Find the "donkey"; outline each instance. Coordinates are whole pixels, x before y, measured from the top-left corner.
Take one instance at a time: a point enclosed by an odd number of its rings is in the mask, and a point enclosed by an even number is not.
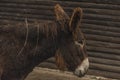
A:
[[[67,15],[59,4],[57,4],[54,9],[56,17],[55,21],[50,22],[46,23],[32,24],[28,24],[27,20],[24,22],[27,22],[23,25],[21,25],[3,26],[0,27],[0,80],[24,80],[28,74],[32,71],[35,66],[49,58],[55,56],[57,65],[60,70],[64,70],[66,68],[71,71],[73,71],[74,74],[80,77],[84,76],[86,73],[89,67],[88,54],[87,56],[85,45],[85,40],[83,35],[79,27],[80,25],[81,20],[82,16],[82,9],[80,8],[75,8],[71,17],[71,18]]]

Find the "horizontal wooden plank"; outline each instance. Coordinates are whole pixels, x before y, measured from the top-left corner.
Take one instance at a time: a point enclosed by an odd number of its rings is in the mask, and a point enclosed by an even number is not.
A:
[[[39,10],[42,9],[47,10],[51,10],[55,7],[52,5],[46,5],[40,4],[42,5],[36,4],[29,4],[21,3],[23,4],[11,2],[10,3],[8,2],[9,3],[5,2],[5,3],[0,1],[1,3],[0,2],[0,7],[9,7],[14,8],[27,9],[35,9]]]
[[[97,47],[101,47],[113,49],[119,49],[120,51],[120,44],[111,43],[98,41],[91,40],[87,40],[87,45],[96,46]]]
[[[109,77],[109,78],[117,78],[117,79],[120,79],[120,77],[119,77],[119,71],[120,70],[119,67],[115,67],[114,69],[113,66],[99,65],[100,64],[92,63],[90,64],[90,68],[88,72],[88,74],[92,74],[93,75],[93,74],[99,76]],[[57,66],[53,64],[53,63],[45,62],[39,65],[41,67],[45,67],[45,68],[52,68],[52,69],[57,69]],[[117,72],[114,72],[115,70],[117,70]],[[95,68],[93,69],[93,68]],[[110,68],[110,69],[109,68]],[[118,70],[117,70],[118,69]],[[95,72],[95,73],[94,73]],[[118,72],[118,73],[117,73]]]
[[[96,63],[101,65],[101,64],[109,66],[113,65],[111,66],[116,66],[120,67],[120,61],[114,60],[106,59],[95,57],[89,57],[90,63]]]
[[[87,0],[75,0],[75,2],[87,2],[91,3],[104,4],[120,4],[120,1],[118,0],[101,0],[103,1],[99,0],[93,0],[95,1]],[[73,3],[73,0],[66,0],[68,1],[72,1]],[[60,1],[65,1],[63,0],[57,0]]]
[[[97,20],[106,21],[119,22],[120,22],[120,16],[113,16],[109,15],[111,16],[106,15],[102,15],[92,14],[85,14],[84,12],[83,17],[84,19]]]
[[[24,9],[29,9],[42,10],[53,10],[54,6],[50,5],[49,6],[47,5],[41,5],[43,4],[39,5],[35,4],[36,5],[29,4],[31,5],[26,4],[22,4],[10,3],[0,3],[0,7],[3,8],[12,8],[17,9],[15,8]],[[88,13],[94,14],[107,15],[111,15],[120,16],[120,11],[116,10],[100,9],[90,8],[86,8],[82,7],[83,11],[83,12]],[[68,6],[66,7],[63,6],[66,11],[69,12],[67,11],[72,11],[73,7]]]
[[[99,52],[103,53],[101,52],[111,54],[115,54],[120,56],[120,50],[118,49],[113,49],[101,47],[91,46],[86,45],[88,46],[86,46],[88,51]]]
[[[51,63],[56,64],[55,59],[55,57],[52,57],[50,58],[45,61]]]
[[[119,67],[115,66],[110,66],[101,64],[95,63],[91,63],[90,65],[90,69],[94,69],[104,71],[112,72],[116,73],[120,73],[120,67],[118,66]]]
[[[19,8],[15,7],[17,8],[6,7],[8,8],[4,7],[0,7],[0,11],[2,12],[6,12],[9,13],[13,12],[14,15],[15,13],[18,14],[19,12],[19,15],[30,14],[35,15],[39,15],[37,14],[42,15],[46,15],[49,16],[47,15],[52,16],[54,15],[54,10],[53,9],[55,8],[52,8],[52,10],[36,9],[30,9],[22,8],[24,9]],[[99,15],[87,13],[87,15],[85,11],[84,13],[84,17],[82,18],[88,19],[92,19],[97,20],[95,19],[104,20],[115,21],[119,22],[120,20],[118,17],[119,16],[115,16],[101,15],[99,13]],[[49,6],[48,5],[48,7],[49,7]],[[72,11],[72,10],[71,9],[71,11]],[[114,12],[114,11],[113,10],[113,12]],[[48,13],[49,13],[49,14],[48,15]]]
[[[27,0],[22,1],[20,0],[10,0],[12,1],[6,0],[1,0],[0,2],[8,3],[6,2],[11,3],[15,3],[22,4],[20,3],[25,4],[32,4],[41,5],[39,4],[46,5],[52,5],[52,6],[58,3],[64,6],[78,7],[79,6],[89,8],[95,8],[108,9],[119,10],[120,8],[120,6],[118,5],[104,4],[96,4],[92,3],[80,2],[81,3],[75,2],[70,2],[64,1],[64,3],[61,1],[47,1],[39,0],[41,1]],[[71,4],[72,4],[72,5],[71,6]]]
[[[12,14],[17,15],[15,14],[19,15],[18,14],[22,16],[23,15],[27,14],[31,15],[29,14],[34,15],[39,15],[38,18],[40,15],[49,16],[54,16],[54,10],[53,9],[55,8],[52,8],[52,10],[36,9],[38,10],[34,9],[27,9],[25,8],[23,9],[15,7],[16,8],[6,7],[8,8],[4,7],[0,7],[1,14],[4,14],[5,16],[6,13],[11,15]],[[106,21],[107,20],[108,21],[119,22],[120,20],[119,16],[114,16],[102,15],[98,14],[97,16],[97,14],[93,14],[89,13],[88,15],[88,13],[86,14],[85,12],[83,18],[86,19],[99,20]]]
[[[104,71],[112,72],[116,73],[120,73],[120,67],[119,66],[117,67],[118,66],[113,66],[101,64],[99,64],[95,62],[96,63],[93,62],[91,63],[90,64],[90,69],[92,69]],[[56,69],[57,69],[57,65],[56,67],[55,63],[52,63],[48,61],[47,63],[47,61],[42,63],[38,66],[43,67],[51,68]]]
[[[58,69],[56,65],[52,63],[48,62],[44,62],[42,63],[41,63],[37,66],[40,67],[49,68],[54,69]]]
[[[84,13],[86,13],[97,14],[104,15],[117,16],[119,17],[120,15],[120,11],[118,10],[114,10],[102,9],[89,8],[82,8]]]
[[[119,73],[116,73],[104,71],[92,69],[89,69],[88,74],[92,75],[101,76],[107,77],[110,78],[118,79],[119,80],[120,78],[119,74],[120,75]]]
[[[88,56],[93,57],[104,59],[108,59],[113,60],[120,61],[120,56],[113,54],[109,54],[102,52],[89,51],[87,52],[88,54]]]
[[[120,27],[120,23],[118,22],[107,21],[95,20],[84,19],[82,22],[84,23],[93,24],[106,26],[111,26]]]
[[[111,37],[116,37],[120,38],[120,32],[116,32],[104,31],[98,29],[98,30],[89,29],[85,29],[83,28],[82,30],[84,33],[91,34],[101,35]]]
[[[120,38],[112,37],[110,37],[102,35],[90,34],[85,33],[86,39],[89,40],[93,40],[97,41],[108,42],[120,44]]]
[[[111,26],[113,27],[109,26],[105,26],[101,25],[89,24],[85,23],[80,26],[82,29],[86,29],[99,30],[109,32],[107,31],[114,32],[118,32],[119,33],[120,32],[120,28],[119,27]]]

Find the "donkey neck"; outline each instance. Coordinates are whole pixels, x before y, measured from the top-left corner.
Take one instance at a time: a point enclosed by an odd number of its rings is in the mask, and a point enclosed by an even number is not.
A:
[[[2,76],[3,80],[13,80],[17,79],[18,80],[22,78],[27,76],[33,69],[36,66],[40,63],[51,57],[53,57],[55,55],[56,47],[56,40],[52,38],[46,37],[46,32],[48,31],[43,29],[48,29],[44,27],[46,26],[40,25],[39,28],[39,36],[37,34],[37,30],[38,28],[34,27],[34,25],[29,27],[29,33],[27,38],[27,43],[24,48],[22,52],[19,54],[18,55],[18,51],[21,51],[21,49],[23,46],[25,40],[26,34],[26,28],[22,26],[14,26],[16,25],[9,27],[10,26],[5,27],[7,26],[2,27],[1,30],[4,38],[3,39],[2,37],[3,41],[7,41],[9,44],[2,43],[1,45],[4,46],[4,45],[7,46],[6,49],[4,53],[5,53],[7,57],[0,57],[0,59],[2,59],[6,61],[7,62],[4,62],[9,64],[0,63],[5,65],[2,67],[4,68]],[[51,30],[50,32],[54,31],[54,29],[50,29],[49,27],[51,26],[48,26],[49,29],[47,30]],[[36,42],[38,37],[39,37],[38,42],[38,43]],[[8,35],[12,37],[10,38],[6,37],[9,36]],[[9,46],[13,48],[7,48],[8,47],[10,47]],[[41,31],[44,30],[43,32]],[[9,51],[11,52],[6,52]],[[42,28],[43,27],[45,28]]]

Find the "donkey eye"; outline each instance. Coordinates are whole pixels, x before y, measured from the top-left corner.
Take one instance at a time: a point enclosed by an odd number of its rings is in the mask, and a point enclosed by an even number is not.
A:
[[[84,42],[82,40],[78,40],[77,42],[82,44]]]

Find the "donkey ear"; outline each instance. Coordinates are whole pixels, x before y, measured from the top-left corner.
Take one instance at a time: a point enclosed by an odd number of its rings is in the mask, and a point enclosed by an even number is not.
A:
[[[69,16],[67,14],[59,4],[56,4],[54,9],[56,17],[56,21],[57,19],[58,21],[61,20],[65,20],[69,19]]]
[[[77,28],[79,23],[81,22],[82,16],[82,9],[80,8],[75,8],[70,20],[69,25],[70,29],[73,30]]]

